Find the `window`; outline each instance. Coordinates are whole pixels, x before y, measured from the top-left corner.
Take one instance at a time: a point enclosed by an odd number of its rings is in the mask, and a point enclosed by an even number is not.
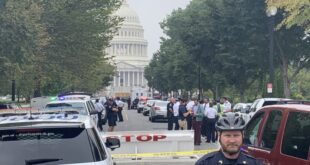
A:
[[[264,129],[262,137],[262,141],[260,145],[261,147],[271,149],[273,148],[277,135],[278,131],[281,121],[282,117],[282,112],[280,111],[274,110],[269,113],[269,115],[267,121],[264,126]]]
[[[257,137],[259,126],[261,122],[264,115],[264,112],[261,112],[259,113],[248,123],[245,131],[244,144],[249,145],[254,145],[257,140]]]
[[[281,150],[283,154],[284,154],[296,157],[303,159],[307,159],[308,154],[310,145],[310,113],[308,112],[290,112],[287,121],[284,134],[282,146]]]
[[[85,128],[36,128],[32,129],[4,130],[0,130],[0,146],[2,149],[0,155],[0,165],[18,165],[25,164],[25,160],[32,161],[39,161],[40,159],[51,158],[56,160],[49,162],[45,164],[68,164],[79,163],[94,162],[94,156],[91,147],[96,147],[98,146],[90,146],[90,140],[94,140],[89,137]],[[99,148],[95,149],[99,151]]]

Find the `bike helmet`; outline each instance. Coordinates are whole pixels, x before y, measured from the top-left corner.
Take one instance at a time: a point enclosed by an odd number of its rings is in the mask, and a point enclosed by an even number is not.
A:
[[[235,113],[229,112],[224,114],[223,114],[221,118],[220,118],[216,124],[216,127],[217,131],[226,131],[243,130],[245,125],[245,121],[237,114]]]

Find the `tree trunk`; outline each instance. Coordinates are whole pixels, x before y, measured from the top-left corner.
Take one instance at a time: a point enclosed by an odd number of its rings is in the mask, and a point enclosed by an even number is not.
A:
[[[282,60],[283,64],[281,68],[282,79],[283,81],[284,94],[285,98],[290,98],[291,94],[290,87],[290,83],[288,77],[288,64],[286,59],[284,59]]]
[[[240,90],[240,102],[241,102],[245,103],[246,101],[245,102],[244,91],[242,90]]]
[[[287,98],[290,98],[291,94],[290,88],[290,84],[288,76],[288,61],[284,54],[284,52],[280,44],[277,39],[277,37],[275,37],[276,44],[279,50],[279,56],[281,60],[281,75],[282,75],[284,96]]]

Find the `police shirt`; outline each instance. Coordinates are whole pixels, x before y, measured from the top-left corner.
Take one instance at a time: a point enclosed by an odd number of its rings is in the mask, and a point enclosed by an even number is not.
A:
[[[235,159],[227,159],[222,152],[223,151],[217,151],[210,153],[200,158],[195,164],[196,165],[261,165],[263,164],[254,158],[241,152],[240,153],[238,158],[234,160]]]

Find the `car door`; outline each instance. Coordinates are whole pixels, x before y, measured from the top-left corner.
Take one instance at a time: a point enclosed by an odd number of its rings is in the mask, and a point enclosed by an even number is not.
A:
[[[266,113],[262,116],[259,114],[260,115],[255,115],[254,121],[260,120],[260,124],[259,122],[257,122],[256,126],[254,122],[248,124],[246,129],[245,131],[245,145],[247,145],[248,146],[246,152],[261,160],[263,163],[267,165],[272,164],[276,164],[278,161],[278,155],[279,147],[280,143],[279,142],[281,138],[279,134],[281,123],[283,119],[283,113],[281,110],[273,109],[265,109],[259,113]],[[255,135],[256,140],[253,142],[249,143],[246,139],[250,139],[247,137],[251,137],[251,132],[256,132],[254,128],[256,128],[258,123],[259,123],[260,127],[257,132],[256,136]]]

